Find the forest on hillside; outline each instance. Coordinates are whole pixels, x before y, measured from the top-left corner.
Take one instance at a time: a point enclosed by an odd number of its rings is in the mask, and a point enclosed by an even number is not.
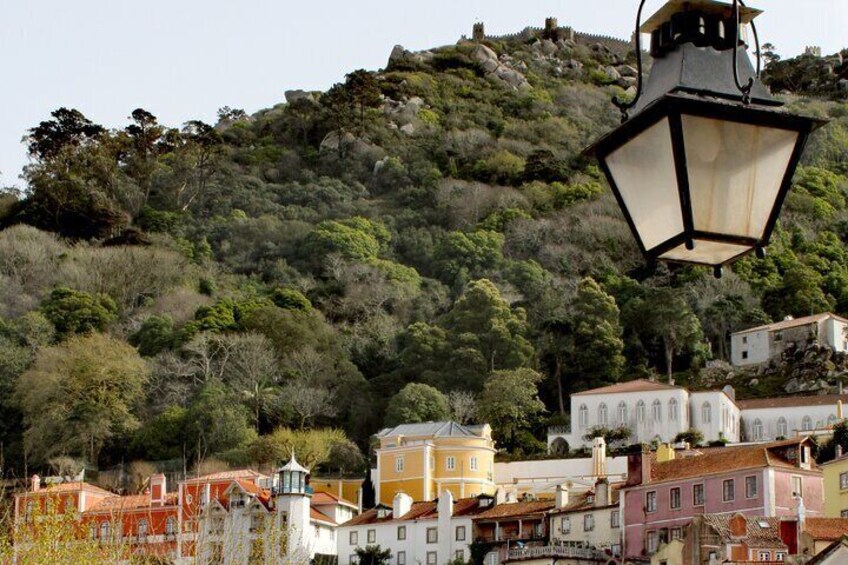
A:
[[[729,332],[762,322],[827,310],[848,315],[848,105],[836,82],[845,69],[818,57],[779,61],[774,53],[766,75],[796,110],[831,119],[809,145],[766,259],[745,258],[719,281],[707,269],[663,266],[647,270],[601,173],[579,152],[618,121],[611,99],[626,92],[632,60],[602,46],[519,38],[460,44],[417,54],[396,50],[385,71],[353,71],[325,93],[292,92],[289,101],[254,114],[223,107],[216,125],[193,121],[172,128],[143,109],[130,110],[126,127],[107,130],[73,109],[60,108],[24,134],[31,161],[22,174],[27,190],[4,189],[0,198],[0,466],[10,476],[41,469],[61,472],[79,462],[104,469],[132,461],[179,461],[179,469],[212,459],[231,465],[273,465],[286,456],[281,446],[297,441],[314,447],[312,463],[329,472],[363,469],[371,434],[388,424],[450,417],[493,425],[499,445],[514,456],[540,453],[546,425],[567,423],[568,393],[653,374],[696,386],[707,361],[728,358]]]

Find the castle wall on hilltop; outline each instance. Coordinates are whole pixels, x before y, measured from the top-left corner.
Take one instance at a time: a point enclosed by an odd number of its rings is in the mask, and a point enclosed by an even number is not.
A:
[[[498,35],[486,35],[484,23],[480,22],[474,23],[472,31],[472,41],[481,41],[485,40],[498,41],[529,41],[535,39],[548,39],[555,42],[560,40],[567,41],[573,41],[579,44],[588,45],[600,44],[622,57],[632,50],[632,43],[612,36],[589,34],[577,32],[570,26],[559,26],[556,18],[551,17],[546,19],[544,27],[537,27],[529,26],[517,33]]]

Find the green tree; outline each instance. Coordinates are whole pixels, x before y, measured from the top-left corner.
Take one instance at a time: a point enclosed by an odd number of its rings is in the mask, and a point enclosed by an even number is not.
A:
[[[44,461],[52,455],[60,453],[83,457],[93,463],[97,462],[100,451],[107,442],[126,437],[139,426],[134,409],[143,396],[144,386],[148,379],[148,368],[135,349],[125,343],[101,334],[92,335],[73,337],[58,345],[41,349],[37,353],[32,367],[22,374],[17,384],[15,393],[24,416],[26,446],[35,460]]]
[[[363,565],[387,565],[391,562],[392,554],[390,549],[383,550],[379,545],[368,545],[364,548],[358,547],[354,550],[357,557],[357,562]]]
[[[410,383],[389,400],[385,421],[386,426],[395,426],[401,424],[448,420],[450,416],[450,408],[447,397],[438,390],[426,384]]]
[[[94,331],[103,331],[116,318],[117,306],[110,297],[100,294],[95,295],[62,287],[52,291],[42,304],[42,311],[46,318],[52,323],[60,337],[76,334],[88,333]]]
[[[667,378],[670,383],[673,377],[673,361],[675,355],[694,348],[696,344],[700,342],[703,336],[699,320],[692,311],[680,292],[667,288],[653,289],[644,305],[643,315],[647,326],[651,334],[661,342],[664,354]]]
[[[703,434],[699,429],[692,428],[684,432],[679,433],[674,439],[674,443],[686,442],[687,443],[694,447],[702,444],[704,440]]]
[[[251,424],[251,414],[223,384],[212,382],[202,388],[188,409],[186,417],[189,452],[193,452],[197,460],[201,461],[212,455],[220,454],[241,447],[247,447],[257,436]]]
[[[543,413],[545,408],[538,396],[538,385],[543,377],[532,369],[522,368],[520,369],[496,371],[487,379],[478,401],[478,420],[491,425],[500,444],[511,450],[516,447],[519,433],[528,429],[539,415]]]

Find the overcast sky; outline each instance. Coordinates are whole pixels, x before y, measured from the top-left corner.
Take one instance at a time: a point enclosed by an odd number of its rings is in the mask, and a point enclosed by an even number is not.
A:
[[[546,16],[557,16],[561,25],[571,25],[575,30],[629,38],[634,23],[637,0],[428,0],[424,2],[377,0],[143,0],[0,0],[0,185],[21,185],[18,175],[27,158],[21,140],[26,130],[49,116],[50,111],[61,106],[77,108],[94,121],[109,127],[123,127],[130,112],[140,106],[156,114],[163,124],[177,126],[190,119],[214,120],[217,108],[226,105],[252,112],[282,101],[285,89],[325,89],[353,69],[382,69],[394,44],[415,50],[453,43],[463,34],[469,34],[474,20],[484,21],[489,34],[516,32],[528,25],[541,26]],[[848,44],[848,0],[753,0],[749,3],[766,11],[758,20],[761,38],[776,45],[782,57],[797,55],[808,45],[819,45],[826,54],[835,52]],[[646,17],[663,5],[663,0],[647,0]]]

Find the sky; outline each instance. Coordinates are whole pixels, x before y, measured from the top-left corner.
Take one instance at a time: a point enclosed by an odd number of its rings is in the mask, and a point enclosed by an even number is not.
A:
[[[542,26],[546,16],[553,16],[578,31],[630,38],[635,21],[637,0],[429,0],[419,3],[383,0],[143,0],[0,0],[0,186],[24,186],[18,175],[28,159],[20,138],[61,106],[77,108],[94,121],[110,128],[125,127],[129,113],[140,106],[156,115],[163,124],[176,127],[193,118],[213,122],[218,108],[226,105],[252,113],[283,101],[286,89],[324,90],[353,69],[383,69],[394,44],[417,50],[454,43],[464,34],[470,35],[473,22],[483,21],[489,34],[513,33],[529,25]],[[752,0],[748,3],[766,11],[757,21],[762,41],[773,43],[784,58],[800,54],[808,44],[820,46],[827,55],[848,46],[848,0]],[[646,17],[661,7],[665,0],[646,0]]]

